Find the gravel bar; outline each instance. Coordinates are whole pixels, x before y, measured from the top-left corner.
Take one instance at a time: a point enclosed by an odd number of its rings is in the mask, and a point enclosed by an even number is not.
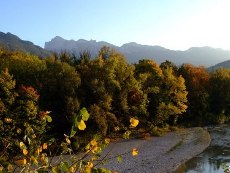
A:
[[[130,173],[128,172],[137,173],[167,173],[174,172],[179,166],[202,152],[209,146],[211,140],[207,129],[198,127],[196,128],[189,128],[174,132],[171,132],[161,137],[151,137],[146,140],[142,139],[135,139],[123,140],[116,142],[111,143],[108,147],[104,150],[103,155],[108,155],[107,159],[107,163],[105,167],[111,170],[116,171],[120,173]],[[138,155],[134,157],[131,153],[134,146],[138,151]],[[122,155],[122,161],[118,164],[117,157],[118,155]]]

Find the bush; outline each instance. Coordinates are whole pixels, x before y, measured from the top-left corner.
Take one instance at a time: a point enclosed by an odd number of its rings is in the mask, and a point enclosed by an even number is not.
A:
[[[169,128],[169,126],[162,127],[158,127],[157,126],[153,127],[151,131],[150,130],[151,135],[160,137],[161,136],[165,135],[166,133],[170,131]]]
[[[34,154],[42,143],[43,141],[43,135],[46,130],[47,121],[51,123],[51,117],[47,114],[50,112],[40,112],[37,104],[39,96],[36,91],[32,87],[28,87],[22,86],[17,90],[15,88],[15,82],[12,77],[7,70],[1,72],[0,77],[0,104],[2,108],[0,112],[0,132],[1,130],[0,139],[0,156],[1,154],[0,163],[4,163],[2,165],[7,167],[9,165],[7,163],[16,157],[20,160],[25,159],[29,155],[34,155]]]

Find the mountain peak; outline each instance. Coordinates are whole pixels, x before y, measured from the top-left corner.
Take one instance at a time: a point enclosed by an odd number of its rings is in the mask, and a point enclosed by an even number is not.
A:
[[[106,46],[113,48],[117,46],[115,46],[109,43],[102,41],[97,42],[96,40],[90,40],[80,39],[76,41],[74,40],[67,40],[62,38],[58,36],[57,36],[50,41],[45,43],[45,49],[58,52],[64,51],[68,51],[77,54],[86,50],[90,52],[92,56],[97,56],[98,52],[101,48],[101,47]]]
[[[108,46],[125,55],[129,63],[135,63],[144,58],[153,59],[158,63],[163,62],[167,60],[171,61],[178,65],[185,63],[190,63],[194,65],[203,65],[207,67],[216,64],[216,63],[230,59],[230,51],[220,50],[221,49],[216,49],[209,47],[193,47],[185,51],[176,51],[164,48],[165,47],[157,46],[144,45],[133,42],[124,44],[120,47],[114,45],[103,41],[89,40],[80,39],[76,41],[74,40],[66,40],[58,36],[53,39],[45,44],[45,49],[53,51],[61,52],[63,50],[78,54],[83,51],[87,50],[91,53],[92,57],[96,57],[98,55],[98,51],[104,46]]]
[[[34,45],[32,42],[28,41],[21,40],[19,37],[9,32],[6,33],[0,32],[0,45],[1,45],[7,49],[12,50],[12,51],[19,50],[23,52],[28,52],[34,55],[36,55],[40,57],[46,57],[50,55],[50,52],[41,48],[41,47]]]
[[[86,50],[91,53],[92,57],[96,57],[98,55],[98,51],[104,46],[107,46],[125,55],[129,63],[135,63],[144,58],[150,59],[154,59],[157,63],[161,63],[167,60],[173,62],[178,65],[185,63],[190,63],[194,65],[203,65],[207,67],[230,59],[230,51],[228,50],[218,49],[210,47],[193,47],[185,51],[176,51],[167,49],[163,47],[157,46],[144,45],[133,42],[127,43],[119,47],[104,41],[101,41],[80,39],[76,41],[74,40],[66,40],[59,36],[54,37],[51,41],[45,43],[45,50],[40,47],[35,45],[31,42],[22,40],[17,36],[10,33],[6,33],[0,32],[0,45],[1,45],[10,50],[18,50],[31,53],[40,57],[46,57],[50,55],[50,53],[48,50],[59,52],[64,50],[69,51],[77,55],[81,52]],[[224,67],[224,65],[229,64],[229,61],[228,61],[218,65]]]
[[[60,41],[64,40],[65,40],[65,39],[59,36],[55,36],[52,40],[56,40],[54,41],[59,40],[57,41],[62,40]]]
[[[135,42],[128,42],[130,43],[126,43],[122,45],[127,45],[134,46],[141,45]]]
[[[15,35],[10,33],[11,32],[3,33],[5,32],[0,32],[0,37],[6,39],[15,39],[20,40],[20,38],[19,37]]]

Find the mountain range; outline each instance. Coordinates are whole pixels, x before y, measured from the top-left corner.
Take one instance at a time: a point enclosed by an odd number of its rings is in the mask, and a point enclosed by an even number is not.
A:
[[[93,57],[97,56],[98,52],[102,46],[108,46],[112,48],[125,55],[129,63],[135,63],[139,60],[144,58],[153,59],[158,63],[161,63],[167,60],[174,62],[176,65],[180,65],[184,63],[190,63],[194,65],[203,65],[207,67],[211,66],[223,61],[230,60],[230,50],[217,49],[209,47],[193,47],[185,51],[177,51],[168,49],[158,46],[141,45],[134,42],[129,43],[125,44],[120,47],[106,42],[98,42],[94,40],[89,41],[81,39],[77,41],[64,39],[58,36],[57,36],[50,41],[45,43],[45,49],[56,52],[67,51],[77,54],[85,50],[89,51]]]
[[[194,65],[203,65],[206,67],[211,67],[208,69],[215,69],[221,67],[230,68],[230,50],[217,49],[209,47],[193,47],[187,50],[183,51],[179,51],[167,49],[163,47],[157,46],[142,45],[134,42],[128,43],[121,46],[120,47],[103,41],[98,42],[94,40],[86,41],[88,40],[81,39],[77,41],[73,40],[67,40],[57,36],[50,41],[45,43],[45,48],[43,48],[33,44],[32,42],[23,40],[17,36],[10,33],[6,33],[0,32],[0,45],[10,50],[17,50],[30,53],[38,56],[42,58],[51,55],[52,52],[57,52],[68,51],[77,55],[81,52],[87,50],[91,53],[92,57],[96,57],[101,47],[106,46],[110,47],[125,55],[129,63],[137,63],[141,59],[154,59],[158,64],[167,60],[171,61],[177,65],[180,65],[184,63],[190,63]]]
[[[22,40],[17,36],[10,33],[9,32],[7,33],[0,32],[0,46],[1,46],[9,50],[14,50],[12,51],[19,50],[17,51],[27,52],[38,56],[43,58],[48,56],[52,53],[51,52],[44,49],[38,46],[33,44],[32,42],[28,41]]]

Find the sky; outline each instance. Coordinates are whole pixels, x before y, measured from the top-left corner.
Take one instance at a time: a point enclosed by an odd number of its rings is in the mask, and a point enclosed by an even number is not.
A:
[[[69,40],[71,39],[76,40],[80,39],[104,41],[120,46],[129,42],[135,42],[145,45],[157,45],[174,50],[185,50],[191,47],[197,47],[208,46],[216,48],[220,48],[230,50],[230,0],[1,0],[0,3],[1,8],[0,13],[0,32],[9,32],[18,36],[22,39],[30,41],[37,45],[44,47],[44,43],[50,40],[56,36],[60,36],[65,39]]]

